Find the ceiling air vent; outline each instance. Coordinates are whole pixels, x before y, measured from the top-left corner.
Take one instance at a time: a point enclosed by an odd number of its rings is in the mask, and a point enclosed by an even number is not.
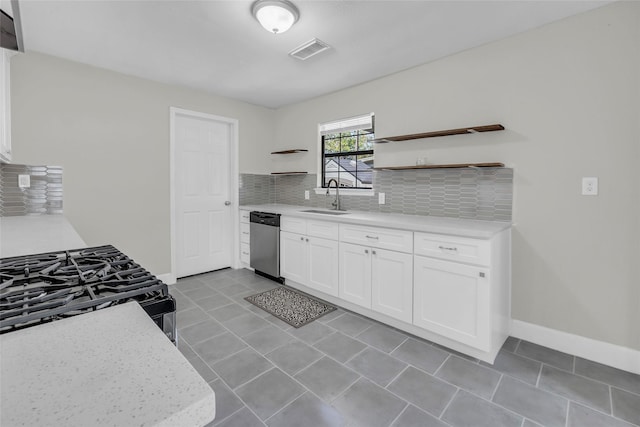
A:
[[[330,46],[318,39],[314,38],[291,51],[289,55],[293,57],[301,60],[305,60],[326,50],[330,49]]]

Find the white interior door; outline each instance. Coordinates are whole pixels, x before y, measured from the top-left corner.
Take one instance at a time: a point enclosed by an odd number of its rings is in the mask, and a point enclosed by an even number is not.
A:
[[[233,227],[230,202],[230,165],[231,161],[232,125],[227,121],[178,113],[175,117],[174,125],[175,187],[175,223],[176,277],[182,277],[231,266],[233,252],[232,235]]]

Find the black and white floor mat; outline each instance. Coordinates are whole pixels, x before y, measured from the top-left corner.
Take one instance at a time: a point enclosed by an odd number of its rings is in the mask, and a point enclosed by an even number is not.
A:
[[[245,300],[275,316],[292,326],[298,328],[317,319],[326,314],[334,311],[336,307],[307,295],[283,286],[280,286],[271,290],[246,297]]]

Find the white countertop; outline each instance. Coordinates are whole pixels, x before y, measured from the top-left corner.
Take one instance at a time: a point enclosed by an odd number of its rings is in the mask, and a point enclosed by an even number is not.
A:
[[[426,216],[356,211],[345,211],[349,213],[342,215],[333,215],[301,212],[305,210],[326,210],[319,208],[278,204],[265,204],[261,205],[241,205],[240,210],[251,210],[276,213],[287,216],[354,224],[433,233],[484,239],[490,238],[497,233],[511,227],[510,222],[476,220]]]
[[[26,216],[0,217],[0,258],[72,249],[83,248],[87,246],[73,227],[63,215],[30,215]]]
[[[215,416],[215,393],[139,305],[135,301],[124,304],[0,335],[0,423],[2,427],[25,426],[167,426],[204,426]]]

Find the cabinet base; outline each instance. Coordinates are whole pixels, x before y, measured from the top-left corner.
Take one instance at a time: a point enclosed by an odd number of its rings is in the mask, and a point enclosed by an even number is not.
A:
[[[421,328],[374,311],[349,302],[342,299],[316,290],[303,285],[291,280],[286,279],[285,284],[299,290],[326,301],[339,307],[367,317],[376,321],[383,323],[410,334],[472,357],[490,364],[493,364],[498,352],[509,335],[506,330],[500,333],[495,333],[492,342],[492,348],[488,351],[482,351],[440,335]]]

